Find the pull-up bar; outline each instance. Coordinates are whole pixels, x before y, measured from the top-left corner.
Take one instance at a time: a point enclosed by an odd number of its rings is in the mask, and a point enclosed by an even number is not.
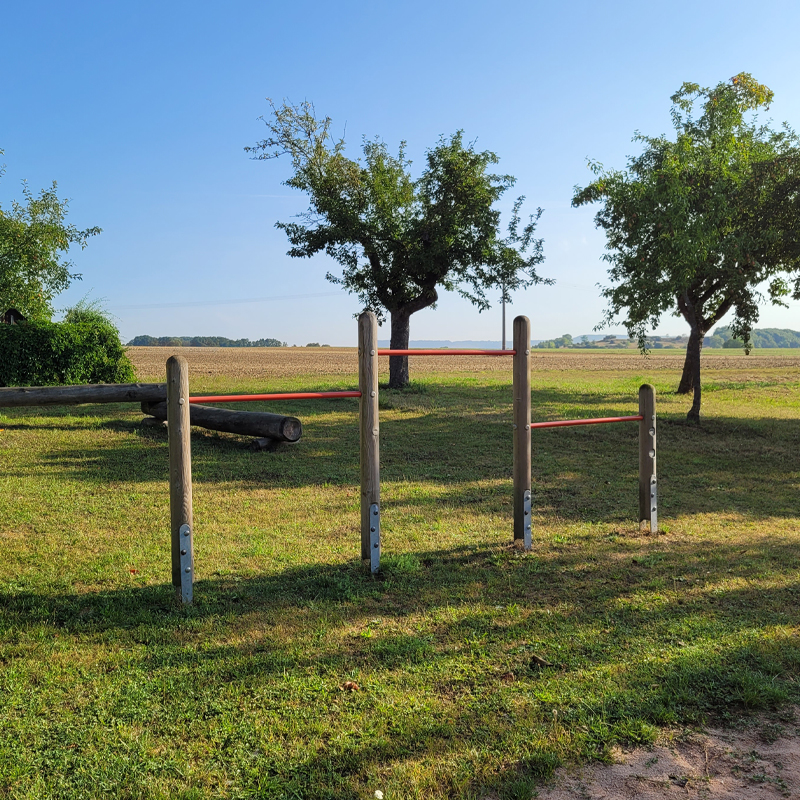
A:
[[[217,403],[286,400],[321,399],[360,398],[362,392],[355,390],[345,391],[311,392],[278,393],[262,394],[232,395],[206,396],[192,396],[188,399],[190,403]]]
[[[515,349],[508,350],[486,349],[378,349],[378,356],[411,356],[415,355],[436,356],[456,356],[473,355],[496,356],[512,356],[517,354]]]
[[[549,428],[573,426],[608,423],[613,423],[633,421],[641,422],[644,418],[641,414],[635,416],[596,418],[591,418],[541,422],[531,424],[531,429],[542,428]]]
[[[649,385],[641,386],[639,392],[639,415],[531,423],[531,374],[530,321],[521,315],[514,320],[513,350],[380,350],[377,346],[377,320],[373,312],[364,312],[358,319],[359,389],[323,392],[294,392],[246,395],[190,396],[188,389],[188,366],[183,358],[171,357],[167,363],[167,384],[154,387],[129,387],[129,391],[167,390],[167,407],[170,436],[170,461],[173,579],[183,602],[191,602],[193,577],[191,467],[189,447],[190,404],[282,400],[359,398],[361,527],[361,558],[369,561],[372,573],[379,570],[381,543],[381,494],[380,489],[378,357],[389,355],[513,355],[512,378],[513,503],[513,539],[528,551],[532,547],[531,429],[632,421],[639,422],[639,519],[641,527],[657,531],[656,478],[656,421],[654,388]]]

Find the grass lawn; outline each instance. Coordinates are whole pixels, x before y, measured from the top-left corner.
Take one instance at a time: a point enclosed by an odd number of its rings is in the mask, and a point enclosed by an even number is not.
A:
[[[706,360],[702,427],[683,424],[690,400],[673,396],[682,358],[534,352],[533,419],[635,414],[640,383],[656,385],[659,414],[659,535],[638,532],[636,424],[535,431],[533,439],[534,551],[524,554],[511,546],[511,363],[446,370],[440,361],[413,371],[410,391],[381,391],[383,574],[374,579],[360,562],[357,400],[241,405],[297,415],[305,425],[302,442],[273,453],[250,453],[237,437],[193,429],[196,604],[186,609],[174,604],[170,573],[166,434],[140,426],[141,414],[131,405],[0,410],[0,798],[372,798],[377,789],[387,798],[530,798],[559,762],[605,758],[614,743],[649,743],[661,726],[725,721],[758,709],[778,718],[800,698],[800,364],[797,353],[719,354]],[[356,358],[351,378],[328,366],[340,353],[322,353],[281,378],[281,353],[274,353],[269,390],[353,388]],[[265,391],[258,375],[193,362],[192,392]],[[133,353],[142,380],[164,380],[146,370],[170,354],[163,348],[155,356]]]

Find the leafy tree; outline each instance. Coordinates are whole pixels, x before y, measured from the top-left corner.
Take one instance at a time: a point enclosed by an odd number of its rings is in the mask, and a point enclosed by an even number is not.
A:
[[[604,204],[594,221],[606,231],[610,285],[602,290],[609,303],[605,321],[609,322],[625,311],[624,324],[645,352],[647,330],[656,326],[663,313],[670,310],[684,317],[691,330],[679,393],[694,393],[688,420],[699,421],[701,399],[700,356],[704,334],[732,309],[734,313],[732,328],[749,349],[749,333],[758,318],[759,285],[768,282],[768,297],[779,305],[790,293],[800,299],[800,150],[798,136],[786,125],[779,132],[748,118],[746,113],[769,105],[774,93],[743,73],[710,89],[686,82],[672,98],[675,140],[638,134],[633,139],[644,144],[644,153],[629,160],[627,171],[605,170],[600,164],[589,162],[597,178],[585,188],[576,188],[573,206],[600,201]],[[702,114],[696,119],[691,113],[697,100],[702,100]]]
[[[68,287],[72,281],[81,277],[71,271],[74,266],[63,258],[72,244],[78,244],[84,249],[90,237],[100,233],[100,228],[95,227],[80,231],[74,226],[65,224],[68,202],[58,199],[55,181],[49,189],[42,190],[38,197],[34,197],[26,185],[23,186],[24,203],[13,201],[10,210],[0,209],[0,311],[12,307],[16,308],[32,321],[46,321],[51,319],[53,312],[52,302],[54,297]]]
[[[492,174],[487,170],[499,161],[496,155],[464,144],[461,131],[441,140],[426,153],[426,166],[418,180],[411,177],[403,143],[394,157],[381,139],[362,140],[363,161],[344,156],[345,141],[330,135],[331,118],[318,119],[311,103],[275,106],[270,100],[272,114],[264,119],[268,132],[267,138],[245,149],[261,161],[289,154],[294,172],[284,184],[309,194],[310,208],[300,216],[301,222],[276,223],[289,236],[291,257],[309,257],[324,250],[344,268],[340,276],[328,274],[327,278],[355,295],[383,321],[388,311],[391,323],[390,347],[394,349],[408,348],[411,315],[437,303],[439,288],[458,292],[482,310],[490,307],[485,290],[499,286],[506,301],[513,290],[545,282],[535,270],[543,260],[541,240],[533,237],[541,208],[522,227],[519,214],[524,197],[516,201],[506,237],[499,233],[500,214],[493,205],[514,183],[513,176]],[[390,387],[404,387],[409,381],[407,357],[393,357],[390,361]]]

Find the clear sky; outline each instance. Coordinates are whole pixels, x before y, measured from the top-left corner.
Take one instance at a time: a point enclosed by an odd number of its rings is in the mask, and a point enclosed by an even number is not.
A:
[[[281,185],[289,174],[289,161],[253,162],[243,150],[264,136],[265,98],[311,101],[346,137],[355,158],[362,135],[382,137],[394,150],[403,138],[416,168],[438,136],[463,128],[466,138],[500,155],[499,170],[517,176],[514,193],[527,195],[527,209],[545,208],[538,231],[546,243],[542,273],[558,283],[518,293],[509,312],[529,315],[534,338],[587,334],[601,320],[604,306],[596,286],[605,280],[604,236],[593,227],[594,208],[571,209],[573,186],[588,183],[587,156],[619,169],[636,149],[631,135],[670,133],[669,98],[685,80],[711,86],[744,70],[776,92],[769,118],[800,128],[800,4],[797,0],[630,2],[539,2],[420,0],[392,3],[356,1],[288,3],[238,2],[6,2],[2,12],[0,143],[8,170],[0,186],[0,205],[21,197],[20,180],[27,179],[35,193],[56,179],[61,197],[71,198],[69,220],[80,228],[99,225],[104,232],[71,256],[83,279],[56,300],[61,308],[90,293],[115,315],[125,341],[136,335],[215,335],[354,345],[357,300],[324,279],[338,265],[326,257],[290,260],[285,235],[273,226],[306,208],[305,197]],[[456,296],[446,295],[437,309],[412,316],[411,339],[500,339],[500,307],[481,314]],[[785,310],[763,309],[760,327],[800,327],[800,303]],[[681,319],[666,317],[657,333],[674,335],[688,330]]]

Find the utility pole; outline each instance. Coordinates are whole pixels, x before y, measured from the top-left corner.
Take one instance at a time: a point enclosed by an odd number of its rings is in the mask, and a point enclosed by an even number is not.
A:
[[[504,350],[506,349],[506,295],[505,286],[503,283],[502,290],[502,345],[501,349]]]

